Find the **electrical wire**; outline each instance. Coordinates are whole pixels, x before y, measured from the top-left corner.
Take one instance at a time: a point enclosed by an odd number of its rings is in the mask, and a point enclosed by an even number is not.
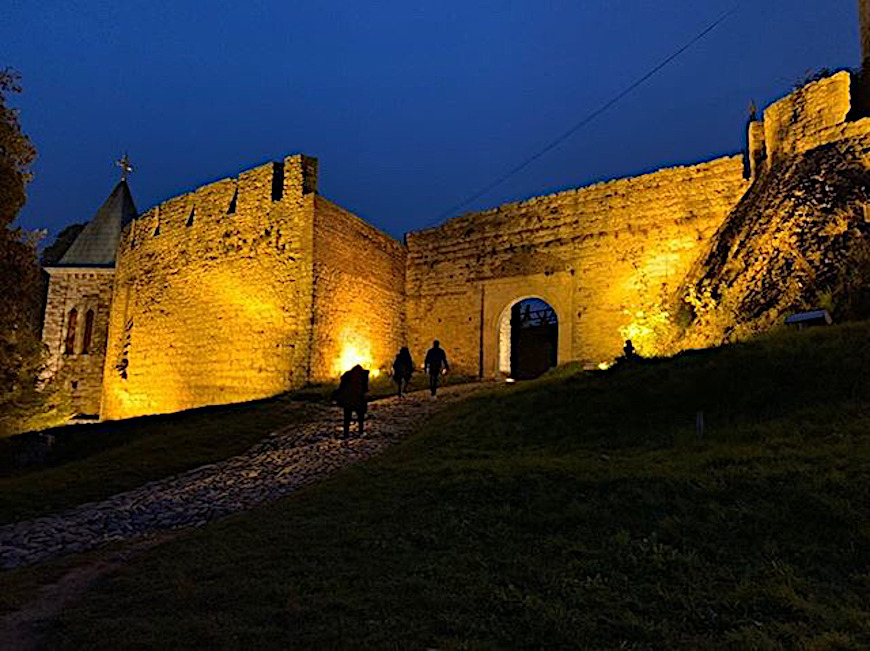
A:
[[[610,99],[539,150],[505,173],[442,213],[429,224],[440,222],[503,183],[565,141],[582,128],[604,113],[637,88],[679,57],[694,45],[705,37],[738,10],[742,2],[738,2],[702,31],[646,73]]]

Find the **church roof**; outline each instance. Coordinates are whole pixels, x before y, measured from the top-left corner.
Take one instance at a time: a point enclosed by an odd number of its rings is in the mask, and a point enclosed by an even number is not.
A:
[[[126,180],[121,180],[104,203],[61,258],[56,266],[88,266],[113,267],[115,262],[115,255],[122,229],[137,216],[137,211]]]

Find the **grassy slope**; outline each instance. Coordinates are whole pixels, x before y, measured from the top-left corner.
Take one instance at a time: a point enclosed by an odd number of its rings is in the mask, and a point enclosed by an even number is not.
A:
[[[171,414],[58,428],[54,462],[48,467],[16,470],[0,467],[0,524],[49,514],[86,502],[101,499],[155,480],[239,454],[274,430],[305,419],[308,413],[306,402],[328,403],[335,385],[323,384],[265,400],[233,405],[203,408]],[[375,399],[393,394],[396,388],[388,377],[381,377],[371,382],[370,398]],[[411,390],[424,388],[425,378],[420,372],[414,376]],[[447,383],[463,382],[469,379],[460,375],[447,375]],[[0,458],[4,453],[3,443],[0,439]]]
[[[870,480],[870,326],[865,324],[777,336],[720,350],[595,376],[565,372],[470,401],[436,418],[411,440],[379,459],[283,501],[205,528],[149,553],[66,612],[52,642],[65,648],[289,647],[483,648],[581,646],[635,648],[852,648],[870,644]],[[701,444],[694,440],[695,411],[704,409],[708,434]]]
[[[32,518],[93,500],[101,499],[136,486],[240,453],[272,431],[305,417],[306,405],[292,402],[286,396],[259,402],[194,410],[182,413],[63,428],[63,462],[58,465],[19,472],[0,478],[0,523]]]

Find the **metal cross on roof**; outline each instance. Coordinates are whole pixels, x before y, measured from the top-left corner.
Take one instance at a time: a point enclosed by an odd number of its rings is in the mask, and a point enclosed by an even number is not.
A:
[[[127,152],[125,152],[121,159],[115,162],[116,166],[118,166],[121,170],[121,180],[124,181],[127,179],[128,174],[133,173],[134,170],[130,162]]]

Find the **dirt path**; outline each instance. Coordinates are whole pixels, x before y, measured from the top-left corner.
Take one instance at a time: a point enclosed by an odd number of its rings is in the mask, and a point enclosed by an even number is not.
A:
[[[438,400],[430,400],[427,391],[416,392],[400,400],[394,397],[371,403],[365,435],[341,439],[340,411],[325,407],[306,422],[276,432],[241,455],[137,488],[99,502],[86,504],[57,515],[0,527],[0,567],[7,568],[39,563],[69,554],[92,550],[113,542],[127,543],[121,549],[70,570],[55,583],[42,587],[37,597],[25,607],[0,619],[0,650],[38,649],[46,626],[61,613],[65,605],[81,597],[97,581],[124,566],[129,559],[175,536],[174,531],[204,524],[283,496],[328,476],[342,468],[371,458],[412,433],[439,411],[491,386],[490,384],[468,384],[439,389]]]
[[[132,558],[174,537],[175,533],[165,533],[160,535],[147,536],[126,545],[120,550],[110,553],[99,559],[76,567],[66,573],[58,580],[42,587],[36,597],[22,609],[11,613],[0,619],[0,649],[7,651],[35,651],[42,648],[42,644],[47,628],[62,612],[67,605],[83,597],[90,587],[105,576],[123,567]]]

